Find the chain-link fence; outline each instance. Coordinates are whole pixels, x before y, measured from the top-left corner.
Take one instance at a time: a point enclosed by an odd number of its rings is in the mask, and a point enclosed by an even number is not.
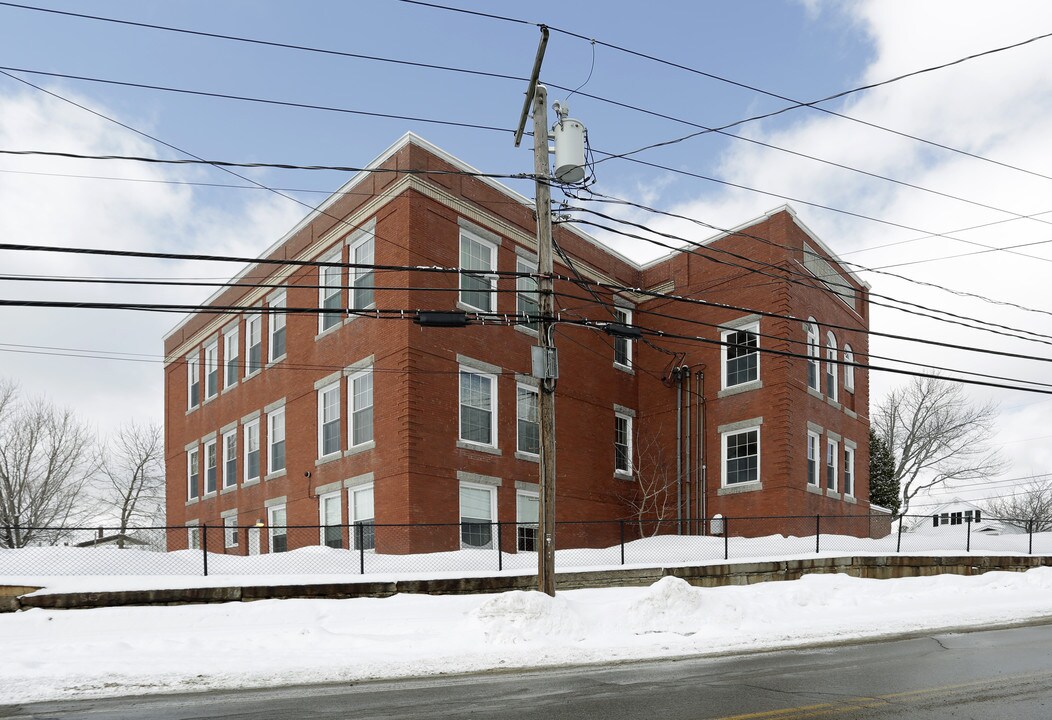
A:
[[[397,575],[458,576],[496,572],[536,573],[539,538],[535,523],[473,523],[439,524],[359,524],[322,526],[208,525],[133,528],[0,528],[0,581],[59,575],[210,575],[253,576],[266,583],[266,576],[384,576]],[[926,553],[1052,554],[1052,527],[1048,523],[953,513],[933,516],[906,516],[895,522],[886,514],[838,516],[716,517],[705,520],[624,520],[557,523],[555,529],[556,565],[560,570],[610,567],[744,561],[823,555]]]

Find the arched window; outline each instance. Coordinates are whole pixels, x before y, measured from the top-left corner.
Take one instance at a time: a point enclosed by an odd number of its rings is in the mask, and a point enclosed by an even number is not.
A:
[[[844,368],[843,366],[844,382],[844,390],[850,393],[854,393],[855,387],[855,367],[849,363],[854,363],[854,358],[852,349],[849,344],[845,344],[843,354]]]
[[[838,401],[837,362],[837,345],[835,337],[830,330],[827,334],[826,375],[826,395],[834,401]]]
[[[821,355],[818,324],[813,318],[809,318],[806,324],[808,365],[808,386],[815,390],[821,390],[820,383],[820,375]]]

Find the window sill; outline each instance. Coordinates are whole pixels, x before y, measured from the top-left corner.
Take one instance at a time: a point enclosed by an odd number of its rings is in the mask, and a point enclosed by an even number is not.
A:
[[[220,394],[225,394],[229,391],[236,389],[238,383],[235,381],[234,383],[223,388]]]
[[[841,409],[842,405],[836,400],[832,398],[826,397],[826,401],[828,404],[836,409]]]
[[[842,499],[845,502],[852,504],[856,504],[857,502],[856,498],[853,495],[845,494]]]
[[[343,453],[343,457],[347,457],[371,450],[375,448],[375,441],[372,440],[360,445],[351,447]]]
[[[849,408],[845,407],[843,409],[845,413],[849,417],[853,419],[857,419],[857,413]]]
[[[232,486],[225,487],[220,491],[220,495],[227,494],[236,490],[237,489],[237,485],[230,485]]]
[[[247,480],[242,483],[242,488],[247,487],[258,484],[260,480],[256,479],[252,479],[254,480]]]
[[[338,451],[319,458],[315,462],[315,466],[317,467],[342,459],[342,454]]]
[[[761,380],[750,381],[750,382],[726,388],[718,392],[717,397],[721,398],[755,390],[762,389],[763,385]]]
[[[513,326],[515,330],[533,338],[539,338],[539,332],[525,325],[517,324]]]
[[[273,480],[274,479],[285,476],[287,473],[287,469],[283,468],[279,470],[268,474],[264,478],[265,481]]]
[[[456,444],[458,448],[476,451],[499,456],[503,454],[499,447],[479,444],[461,440],[458,440]]]
[[[497,312],[493,309],[487,309],[477,308],[466,303],[458,299],[456,307],[461,310],[468,313],[484,313]]]
[[[822,489],[816,485],[808,484],[806,487],[806,491],[815,494],[822,495],[823,493]]]
[[[202,407],[207,404],[219,397],[219,396],[218,392],[216,395],[213,395],[209,397],[205,398],[202,404]]]
[[[342,320],[341,326],[345,326],[353,322],[359,318],[365,316],[360,313],[352,313]],[[366,312],[371,309],[375,309],[375,304],[369,308],[362,308],[361,311]]]
[[[325,337],[335,334],[343,325],[342,321],[341,321],[328,328],[324,330],[320,330],[315,337],[315,342]]]
[[[229,550],[230,549],[238,548],[239,546],[238,544],[235,544],[231,545],[225,545],[224,548]]]
[[[808,385],[807,390],[808,394],[819,399],[824,399],[823,394],[818,390]]]
[[[287,353],[269,361],[264,367],[269,368],[276,364],[281,362],[286,359]]]
[[[615,480],[631,482],[634,481],[634,477],[632,473],[623,471],[615,470],[614,475]]]
[[[205,500],[213,498],[217,495],[216,491],[212,491],[204,494],[201,499]]]
[[[242,484],[257,484],[260,482],[260,478],[261,477],[257,476],[256,477],[245,479]]]
[[[826,497],[839,500],[842,497],[840,493],[832,490],[827,489],[825,492]]]
[[[246,375],[242,378],[242,382],[246,381],[253,378],[257,376],[261,373],[261,368],[259,368]]]
[[[514,452],[514,458],[521,460],[535,463],[539,463],[539,455],[535,454],[527,453],[519,451]]]
[[[630,366],[626,365],[616,362],[613,363],[613,368],[630,375],[635,375],[634,369]]]
[[[733,485],[720,487],[716,495],[720,496],[736,494],[759,491],[763,489],[761,481],[752,481]]]
[[[200,498],[193,498],[186,501],[185,506],[189,507],[198,503],[199,499]]]
[[[192,407],[188,409],[187,408],[185,415],[188,416],[192,413],[196,411],[200,406],[201,405],[196,405]]]

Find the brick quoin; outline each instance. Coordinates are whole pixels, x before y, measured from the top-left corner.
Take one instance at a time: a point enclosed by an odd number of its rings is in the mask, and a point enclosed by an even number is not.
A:
[[[274,288],[226,287],[164,337],[168,524],[220,527],[228,516],[239,526],[260,526],[258,548],[243,529],[227,548],[220,533],[209,534],[209,550],[239,554],[272,551],[268,507],[284,505],[287,526],[323,525],[320,495],[338,496],[338,523],[345,526],[371,505],[376,551],[399,553],[459,548],[462,486],[493,493],[494,521],[515,523],[519,504],[537,489],[538,461],[517,450],[519,384],[530,385],[532,329],[496,322],[474,323],[465,328],[423,327],[411,321],[417,310],[457,310],[461,275],[408,270],[373,272],[375,308],[406,310],[405,317],[390,319],[340,311],[334,329],[319,332],[319,267],[280,265],[281,260],[352,260],[350,243],[371,229],[375,265],[459,268],[463,234],[493,243],[498,271],[516,271],[518,261],[537,262],[533,205],[498,183],[469,175],[363,172],[241,272],[255,283],[281,286],[286,294],[285,356],[268,357]],[[716,514],[734,535],[812,534],[815,515],[824,515],[822,531],[870,535],[868,492],[868,373],[856,367],[853,393],[845,387],[845,366],[833,364],[837,401],[827,392],[827,332],[834,332],[838,361],[849,344],[856,362],[868,362],[868,288],[785,206],[745,225],[640,267],[573,227],[558,225],[554,237],[575,267],[556,258],[556,274],[596,282],[589,288],[562,278],[554,283],[561,320],[556,332],[560,372],[557,390],[557,521],[583,523],[558,527],[557,546],[604,546],[618,541],[620,522],[641,519],[631,507],[646,479],[671,471],[664,510],[650,510],[647,519],[681,520],[682,532],[709,533]],[[482,448],[460,440],[460,371],[464,369],[496,375],[496,446]],[[410,133],[370,164],[370,169],[465,171],[469,166]],[[239,362],[248,358],[246,318],[262,313],[262,369],[223,390],[224,332],[237,326]],[[746,328],[758,345],[758,381],[724,388],[724,334]],[[755,429],[759,431],[758,479],[729,485],[725,477],[723,436]],[[348,432],[352,375],[367,365],[373,370],[372,442],[353,448]],[[614,305],[630,309],[632,323],[648,330],[646,341],[631,341],[631,367],[615,365],[613,336],[572,322],[612,323]],[[319,383],[339,386],[340,452],[319,459]],[[353,548],[355,530],[290,529],[287,548],[321,543]],[[615,473],[615,414],[617,410],[632,415],[632,474]],[[281,472],[268,467],[268,413],[284,407],[286,463]],[[259,418],[260,480],[245,483],[245,425]],[[237,481],[224,489],[222,430],[237,427]],[[808,317],[818,322],[821,357],[818,389],[808,388]],[[517,313],[516,278],[496,279],[495,311],[509,315]],[[205,401],[205,348],[217,341],[220,392]],[[215,434],[219,467],[216,492],[205,494],[204,443]],[[808,483],[808,429],[821,437],[818,484]],[[341,268],[338,307],[354,307],[353,269]],[[196,358],[202,401],[189,408],[187,358]],[[201,490],[189,497],[188,448],[197,447]],[[827,489],[826,454],[829,441],[836,442],[837,486]],[[853,494],[843,492],[847,446],[855,447]],[[170,549],[188,547],[190,532],[169,534]],[[501,548],[516,550],[515,527],[502,531]],[[680,423],[681,481],[676,493],[677,417]],[[241,313],[208,313],[209,304],[245,307]],[[421,530],[386,525],[445,524]],[[641,289],[614,291],[602,285]]]

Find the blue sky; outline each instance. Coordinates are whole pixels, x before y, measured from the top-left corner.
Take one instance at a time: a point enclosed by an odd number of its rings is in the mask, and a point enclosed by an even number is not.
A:
[[[733,130],[747,139],[707,136],[642,153],[640,159],[766,191],[752,192],[616,159],[598,165],[595,189],[723,227],[733,227],[791,199],[801,219],[847,260],[907,276],[907,280],[858,268],[874,289],[895,299],[1042,334],[1052,332],[1045,287],[1052,255],[1046,245],[953,258],[985,248],[1044,242],[1052,235],[1046,219],[1020,220],[1015,216],[1049,211],[1052,164],[1047,118],[1052,107],[1052,39],[834,101],[827,108],[1003,163],[997,165],[804,108]],[[529,141],[514,149],[511,134],[522,104],[523,82],[199,37],[0,5],[5,67],[508,128],[498,132],[193,96],[24,74],[18,76],[199,156],[211,159],[362,166],[410,129],[483,171],[512,174],[533,168]],[[798,100],[810,100],[1052,31],[1052,8],[1042,2],[1013,2],[1011,13],[983,2],[671,2],[487,3],[450,0],[449,4],[539,22]],[[0,155],[0,235],[43,244],[256,254],[286,232],[308,209],[265,191],[167,184],[171,181],[244,184],[218,170]],[[364,2],[122,2],[40,0],[38,7],[521,77],[529,75],[539,36],[537,27],[388,0]],[[28,394],[46,392],[104,430],[127,417],[161,418],[161,335],[176,319],[131,313],[5,309],[0,375],[17,377]],[[784,101],[553,31],[542,73],[552,101],[585,84],[570,100],[571,114],[586,123],[593,149],[617,153],[684,135],[693,127],[613,104],[618,102],[709,127],[781,108]],[[181,157],[170,149],[0,74],[0,148]],[[1052,403],[1037,394],[973,389],[970,396],[1002,404],[1001,441],[1016,462],[1006,478],[1049,471]],[[91,275],[229,277],[237,267],[73,259],[0,252],[3,272]],[[873,329],[1048,357],[1047,340],[1029,342],[874,306]],[[1031,381],[1048,377],[1047,365],[875,339],[873,353]],[[208,291],[138,290],[33,285],[0,281],[0,296],[200,301]],[[273,187],[333,191],[348,177],[337,173],[254,170],[250,176]],[[627,211],[622,216],[696,241],[710,235],[694,224]],[[612,247],[642,261],[655,255],[647,245],[607,236]],[[91,358],[60,356],[14,344],[86,349]],[[26,173],[78,174],[164,181],[151,183],[78,179]],[[874,374],[874,402],[902,378]],[[294,193],[303,203],[318,204],[324,193]],[[98,360],[102,352],[118,352],[123,359]],[[979,230],[956,230],[1007,219]],[[530,184],[511,183],[529,197]]]

